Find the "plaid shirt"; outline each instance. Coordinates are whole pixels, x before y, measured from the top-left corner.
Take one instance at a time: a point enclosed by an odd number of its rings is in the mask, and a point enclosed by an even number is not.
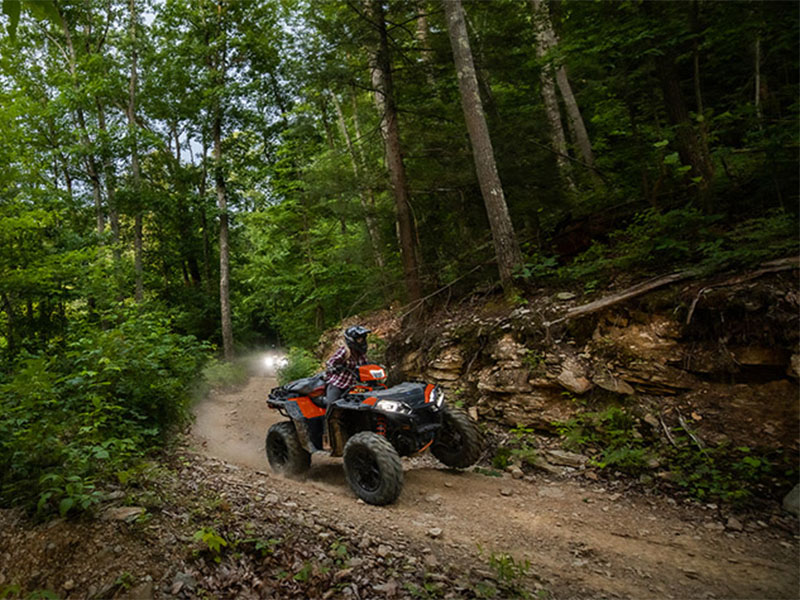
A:
[[[326,363],[327,370],[326,377],[327,382],[339,388],[345,389],[358,382],[356,376],[347,370],[343,369],[337,372],[337,367],[345,367],[351,370],[356,370],[358,366],[367,364],[367,360],[366,355],[351,350],[348,358],[348,352],[346,346],[341,346]]]

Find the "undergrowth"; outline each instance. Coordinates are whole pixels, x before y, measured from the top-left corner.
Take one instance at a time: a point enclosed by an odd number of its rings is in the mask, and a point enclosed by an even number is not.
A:
[[[680,488],[694,498],[702,500],[718,500],[742,507],[754,504],[778,490],[789,490],[797,475],[796,465],[780,452],[756,449],[724,443],[714,446],[700,446],[690,431],[681,426],[671,429],[673,443],[666,442],[654,433],[643,435],[642,431],[646,431],[637,418],[621,407],[612,406],[603,410],[584,412],[565,422],[554,423],[566,446],[571,450],[584,452],[590,456],[589,464],[605,471],[613,473],[617,472],[639,477],[642,482],[652,482],[651,472],[657,468],[665,481]]]
[[[0,507],[20,506],[41,517],[56,514],[64,516],[88,511],[103,498],[102,483],[110,480],[127,485],[136,475],[135,465],[151,450],[165,444],[167,430],[187,419],[191,383],[195,381],[209,349],[194,338],[172,333],[169,318],[125,307],[104,316],[104,328],[79,322],[40,353],[23,355],[18,361],[11,377],[0,383],[0,397],[3,409],[0,419]]]
[[[798,254],[798,216],[782,210],[773,210],[761,216],[732,225],[724,223],[721,215],[707,215],[692,207],[687,207],[661,212],[651,208],[637,214],[629,226],[611,233],[607,240],[594,242],[587,250],[573,259],[571,263],[558,267],[555,257],[538,254],[530,258],[519,273],[520,278],[539,281],[547,278],[583,284],[585,293],[591,293],[621,273],[642,277],[661,274],[674,270],[691,269],[702,275],[738,268],[749,268],[768,260]]]

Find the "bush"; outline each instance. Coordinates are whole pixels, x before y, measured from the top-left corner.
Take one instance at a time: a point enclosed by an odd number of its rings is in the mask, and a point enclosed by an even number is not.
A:
[[[294,380],[310,376],[320,370],[320,362],[309,352],[301,348],[293,347],[289,351],[287,357],[287,364],[279,369],[277,373],[278,382],[282,385]]]
[[[108,314],[101,323],[82,323],[70,330],[64,339],[39,355],[29,355],[17,363],[14,373],[0,388],[3,410],[0,420],[0,506],[21,505],[42,515],[57,511],[63,515],[87,509],[101,498],[97,483],[127,469],[150,449],[162,445],[169,428],[185,421],[188,414],[189,386],[195,380],[206,357],[207,348],[192,337],[172,333],[167,317],[124,308],[114,314]]]
[[[576,280],[596,287],[599,282],[622,272],[640,276],[662,274],[670,270],[692,268],[700,274],[708,274],[732,268],[751,267],[770,259],[796,255],[798,251],[797,216],[783,211],[772,211],[762,216],[731,225],[723,226],[720,215],[705,215],[691,206],[664,212],[649,209],[638,214],[626,229],[613,232],[607,242],[596,242],[569,265],[558,269],[558,276],[567,280]]]

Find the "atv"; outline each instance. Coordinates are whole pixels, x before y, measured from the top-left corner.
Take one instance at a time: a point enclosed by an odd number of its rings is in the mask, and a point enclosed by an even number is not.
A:
[[[482,440],[479,431],[465,412],[446,403],[444,392],[439,386],[423,383],[407,382],[388,388],[385,383],[387,372],[381,365],[363,365],[353,372],[358,382],[326,408],[324,404],[326,383],[322,373],[272,389],[267,400],[267,405],[290,419],[271,426],[265,439],[266,455],[272,470],[288,476],[299,476],[310,468],[311,454],[329,449],[330,456],[342,456],[347,482],[358,497],[369,504],[380,505],[390,504],[398,498],[403,486],[403,471],[400,457],[422,452],[429,448],[435,457],[449,468],[464,468],[476,463],[482,451]]]

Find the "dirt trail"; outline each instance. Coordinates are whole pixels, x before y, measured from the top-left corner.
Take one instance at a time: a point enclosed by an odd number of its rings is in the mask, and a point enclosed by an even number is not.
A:
[[[405,461],[405,488],[398,502],[390,507],[372,507],[357,500],[346,484],[339,459],[315,456],[306,481],[291,481],[270,474],[264,451],[264,437],[269,425],[284,418],[266,407],[265,398],[275,381],[268,377],[255,377],[239,392],[213,395],[197,407],[193,436],[201,452],[243,467],[238,472],[252,484],[293,497],[302,496],[303,504],[380,538],[413,541],[431,549],[441,562],[470,560],[485,565],[489,554],[509,553],[518,560],[530,560],[531,570],[555,595],[587,594],[639,598],[798,598],[798,539],[775,527],[755,523],[756,531],[726,531],[714,508],[676,505],[672,500],[616,491],[596,482],[539,476],[532,482],[443,469],[429,454]]]

